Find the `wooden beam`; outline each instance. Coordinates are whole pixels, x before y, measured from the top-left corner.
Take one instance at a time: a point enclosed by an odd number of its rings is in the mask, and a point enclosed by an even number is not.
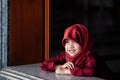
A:
[[[50,56],[50,0],[45,0],[45,50],[44,48],[45,52],[44,55],[45,53],[45,60],[49,58]]]

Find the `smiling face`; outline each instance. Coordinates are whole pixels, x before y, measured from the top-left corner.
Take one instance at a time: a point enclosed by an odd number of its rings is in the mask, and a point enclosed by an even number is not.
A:
[[[71,40],[65,40],[65,50],[70,56],[74,56],[80,52],[81,48],[81,46],[77,43]]]

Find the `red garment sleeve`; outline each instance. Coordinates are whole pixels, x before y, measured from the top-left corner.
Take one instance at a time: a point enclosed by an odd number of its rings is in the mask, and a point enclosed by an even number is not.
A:
[[[61,64],[65,63],[65,53],[63,52],[61,52],[60,55],[57,56],[49,59],[45,61],[40,64],[41,69],[47,71],[54,71],[55,69],[55,64]]]
[[[75,76],[93,76],[95,68],[95,59],[92,57],[88,57],[86,61],[85,62],[85,67],[84,68],[80,68],[80,66],[75,66],[75,68],[73,69],[71,69],[71,74]]]

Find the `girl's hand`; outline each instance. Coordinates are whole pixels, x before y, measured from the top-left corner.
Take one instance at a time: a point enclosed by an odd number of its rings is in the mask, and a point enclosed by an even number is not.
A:
[[[55,68],[55,73],[58,74],[71,74],[70,69],[73,69],[74,68],[74,64],[71,62],[66,62],[65,64],[61,65],[56,65]]]
[[[60,66],[56,66],[55,71],[56,74],[71,74],[70,69],[64,68],[63,69],[62,65],[58,65]]]
[[[71,69],[75,68],[74,67],[74,64],[71,62],[67,62],[61,66],[64,68]]]

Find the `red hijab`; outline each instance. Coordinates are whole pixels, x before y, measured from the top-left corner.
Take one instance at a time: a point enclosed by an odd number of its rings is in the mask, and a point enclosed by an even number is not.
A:
[[[70,26],[65,30],[64,35],[62,42],[62,45],[65,46],[65,40],[67,39],[72,40],[78,43],[82,48],[80,52],[76,55],[74,56],[70,56],[67,52],[66,55],[66,60],[72,62],[77,65],[80,65],[85,58],[87,56],[91,54],[93,45],[93,40],[90,35],[87,28],[83,25],[79,24],[75,24],[71,26]]]

